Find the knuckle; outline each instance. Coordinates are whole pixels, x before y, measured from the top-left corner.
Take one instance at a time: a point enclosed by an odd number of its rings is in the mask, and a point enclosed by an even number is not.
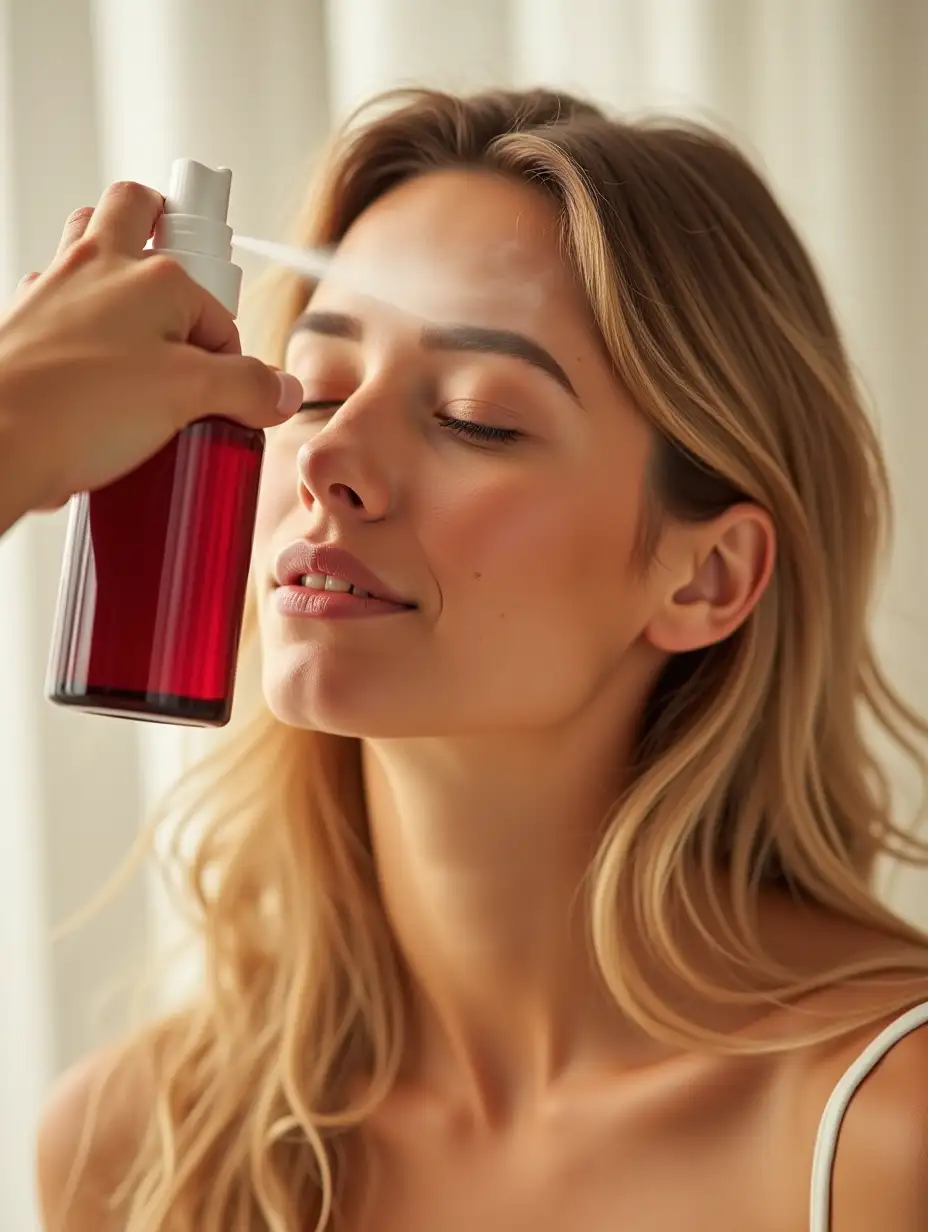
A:
[[[139,263],[140,271],[144,277],[160,286],[176,287],[185,283],[187,279],[185,272],[175,259],[162,253],[154,252],[145,255],[144,259]]]
[[[146,205],[152,200],[152,190],[138,182],[124,180],[113,182],[106,191],[106,195],[124,202],[129,206]]]
[[[57,263],[58,267],[63,270],[73,270],[83,266],[99,258],[102,252],[100,244],[96,238],[84,235],[78,238],[66,251]]]
[[[94,207],[90,206],[82,206],[72,211],[67,218],[65,225],[65,229],[72,229],[76,227],[84,225],[89,222],[94,212]]]

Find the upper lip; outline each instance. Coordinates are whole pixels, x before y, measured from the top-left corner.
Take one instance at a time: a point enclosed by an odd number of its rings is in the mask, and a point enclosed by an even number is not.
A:
[[[416,605],[399,595],[351,553],[333,544],[323,545],[314,545],[305,540],[299,540],[284,548],[276,559],[274,574],[278,586],[296,585],[305,574],[322,574],[348,582],[357,589],[367,591],[371,597],[411,607]]]

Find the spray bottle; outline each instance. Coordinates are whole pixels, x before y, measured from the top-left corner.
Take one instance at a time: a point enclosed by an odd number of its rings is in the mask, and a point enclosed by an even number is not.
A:
[[[221,417],[221,407],[203,409],[210,415],[192,424],[138,469],[103,489],[72,498],[46,693],[53,702],[93,713],[195,726],[222,726],[230,718],[237,654],[247,583],[265,435]],[[166,202],[151,247],[170,256],[235,316],[240,292],[241,269],[231,262],[231,228],[226,224],[232,173],[185,159],[174,162]]]

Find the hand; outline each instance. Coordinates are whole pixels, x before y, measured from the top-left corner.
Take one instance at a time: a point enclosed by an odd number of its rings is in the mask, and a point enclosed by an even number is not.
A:
[[[256,428],[272,426],[297,410],[301,400],[300,382],[252,358],[241,357],[238,332],[231,314],[169,258],[142,251],[164,206],[160,194],[136,184],[116,184],[106,191],[95,209],[78,210],[68,221],[56,257],[46,272],[23,279],[12,311],[0,324],[0,488],[18,486],[30,508],[55,508],[76,492],[103,486],[135,468],[193,420],[218,413]],[[26,510],[11,509],[8,521]]]

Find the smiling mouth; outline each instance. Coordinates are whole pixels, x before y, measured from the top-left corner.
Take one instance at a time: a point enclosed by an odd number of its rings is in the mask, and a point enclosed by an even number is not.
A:
[[[323,574],[296,575],[288,582],[278,587],[274,593],[277,609],[283,616],[304,617],[325,620],[338,620],[354,617],[370,617],[413,613],[418,606],[383,597],[353,585],[346,580]]]
[[[369,604],[378,603],[396,610],[410,610],[416,608],[417,604],[407,601],[353,554],[336,544],[314,545],[305,540],[297,540],[279,554],[272,574],[278,587],[289,588],[295,596],[301,594],[304,601],[313,596],[319,604],[324,601],[325,596],[342,599],[349,597]]]

